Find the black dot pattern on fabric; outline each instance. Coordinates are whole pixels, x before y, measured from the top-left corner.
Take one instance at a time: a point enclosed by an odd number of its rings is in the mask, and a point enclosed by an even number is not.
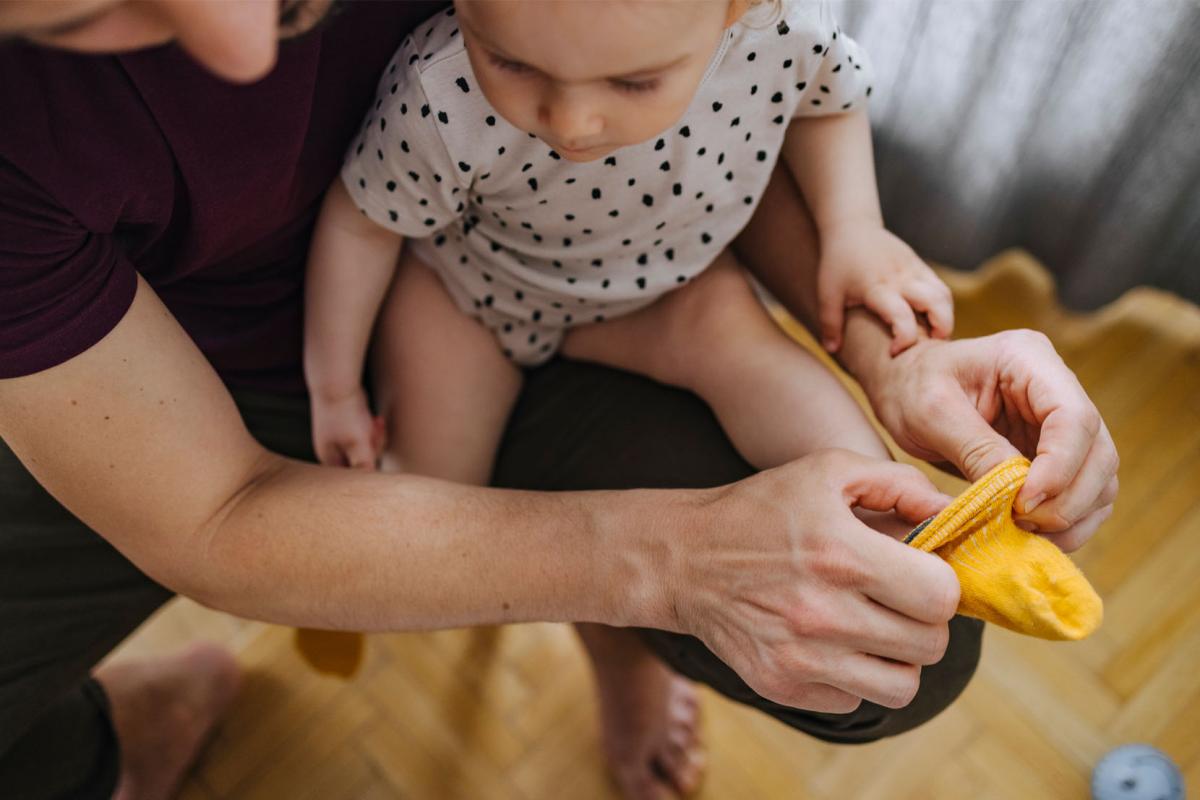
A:
[[[554,354],[565,327],[624,315],[689,282],[706,268],[750,217],[777,157],[790,120],[798,116],[846,112],[863,106],[871,90],[868,63],[853,42],[791,0],[784,0],[782,17],[759,25],[733,25],[689,109],[671,128],[641,143],[620,147],[586,163],[571,162],[527,130],[517,129],[491,106],[477,84],[452,11],[435,15],[394,57],[344,165],[344,181],[357,206],[373,220],[411,238],[414,252],[438,273],[458,307],[494,332],[503,351],[521,364],[535,364]]]

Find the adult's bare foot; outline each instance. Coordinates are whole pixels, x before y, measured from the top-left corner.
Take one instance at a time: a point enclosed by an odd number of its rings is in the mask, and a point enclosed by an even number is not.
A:
[[[112,718],[121,752],[120,774],[114,800],[166,800],[174,796],[204,743],[233,700],[241,681],[238,665],[227,651],[213,644],[199,643],[169,657],[121,662],[106,665],[96,671],[95,677],[105,690],[111,705]]]
[[[707,760],[699,735],[700,719],[697,692],[691,682],[675,674],[653,655],[632,631],[593,624],[577,624],[576,628],[591,658],[599,695],[602,741],[611,772],[623,796],[629,800],[657,800],[691,794],[699,788]]]

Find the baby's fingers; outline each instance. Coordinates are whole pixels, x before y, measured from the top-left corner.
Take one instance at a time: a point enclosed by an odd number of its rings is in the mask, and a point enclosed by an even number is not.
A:
[[[375,451],[367,441],[356,439],[345,443],[342,446],[346,464],[353,469],[374,470],[376,463],[376,456]]]
[[[895,290],[882,286],[877,286],[867,291],[864,300],[864,305],[876,314],[891,328],[893,337],[890,354],[895,356],[917,342],[919,333],[915,313],[907,300]]]
[[[846,298],[845,292],[841,287],[831,288],[822,287],[819,296],[819,304],[818,315],[821,332],[822,344],[828,352],[835,353],[840,347],[844,322]]]
[[[354,456],[355,452],[355,441],[350,437],[332,435],[316,443],[315,451],[320,464],[340,468],[353,468],[357,466]]]
[[[315,443],[314,451],[319,463],[325,466],[342,467],[347,466],[342,451],[336,444],[331,441],[319,441]]]
[[[908,303],[915,309],[925,314],[930,326],[930,332],[936,338],[948,339],[954,328],[954,316],[953,297],[948,287],[939,280],[931,280],[912,284],[905,288],[904,295]]]

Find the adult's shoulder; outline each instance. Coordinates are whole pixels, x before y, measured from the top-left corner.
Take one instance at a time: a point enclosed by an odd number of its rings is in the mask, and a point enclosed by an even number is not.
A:
[[[0,156],[26,180],[70,211],[93,230],[103,230],[113,223],[110,212],[114,196],[120,194],[126,181],[118,180],[128,152],[136,152],[143,163],[151,163],[161,152],[161,137],[156,137],[140,102],[130,92],[117,56],[72,53],[14,42],[0,46],[0,117]]]

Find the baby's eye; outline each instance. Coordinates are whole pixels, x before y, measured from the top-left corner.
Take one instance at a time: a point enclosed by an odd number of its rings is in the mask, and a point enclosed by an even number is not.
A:
[[[489,60],[497,67],[503,70],[520,74],[527,73],[531,70],[528,66],[522,63],[503,58],[493,53],[489,53]]]
[[[636,81],[619,79],[615,79],[611,80],[611,84],[619,90],[632,93],[651,92],[658,88],[659,84],[659,79],[653,79]]]

